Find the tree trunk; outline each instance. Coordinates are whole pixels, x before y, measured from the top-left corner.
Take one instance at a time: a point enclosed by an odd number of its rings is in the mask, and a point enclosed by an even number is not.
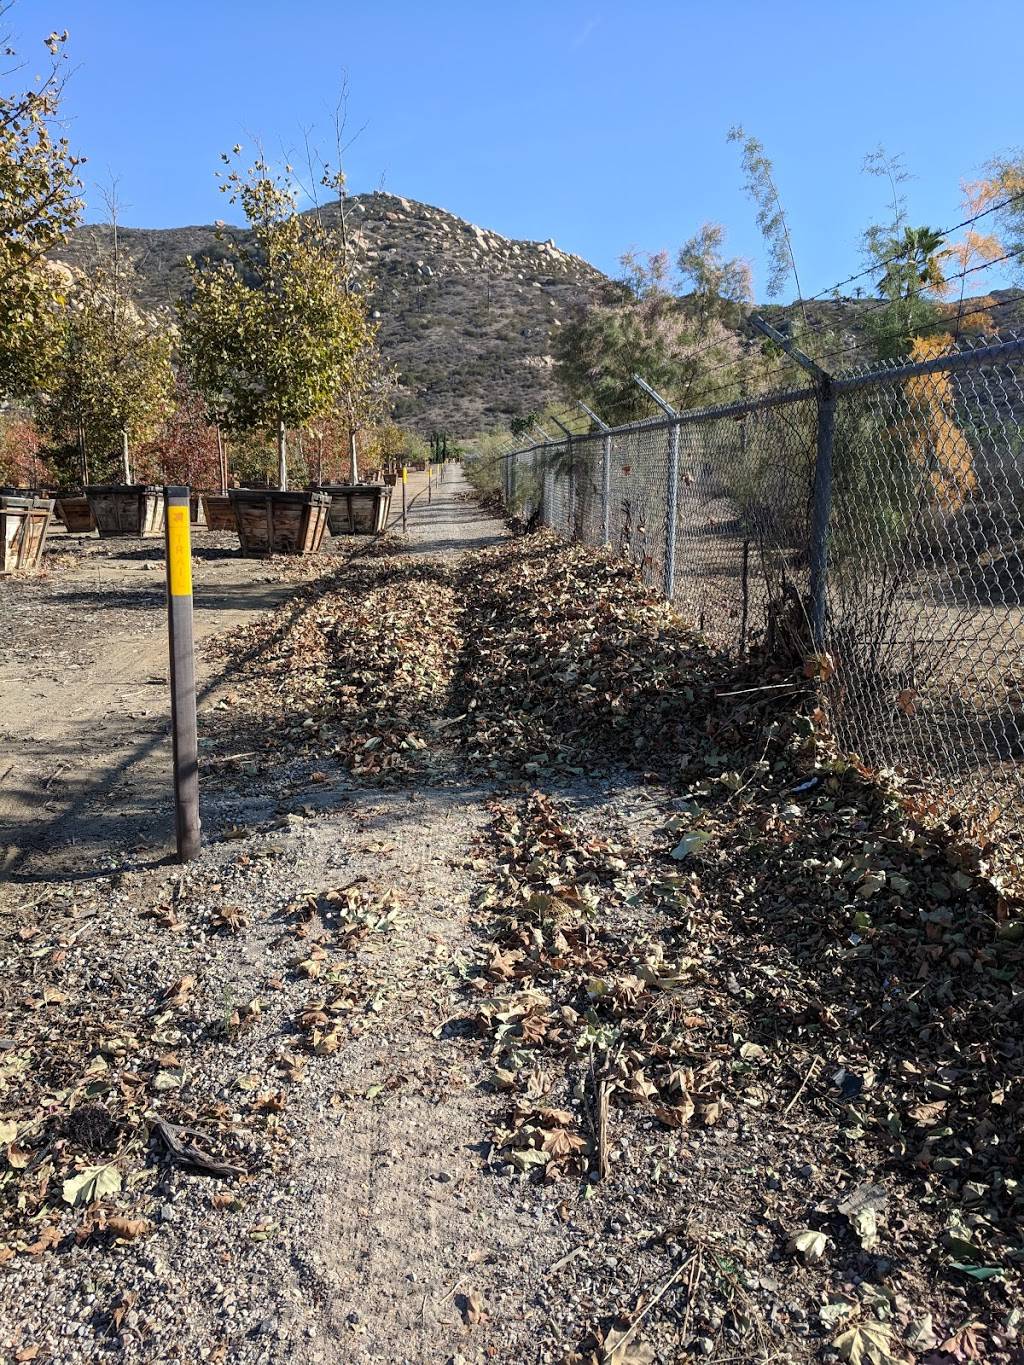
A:
[[[218,452],[218,471],[221,497],[227,495],[227,462],[225,446],[219,423],[216,428],[216,433]]]
[[[322,430],[318,436],[317,476],[317,483],[323,483],[323,464],[324,436]]]
[[[129,440],[128,429],[122,428],[122,458],[124,482],[129,485],[132,483],[132,475],[130,459]]]
[[[287,489],[287,480],[288,476],[286,434],[283,417],[279,417],[277,425],[278,471],[278,486],[282,491]]]
[[[89,473],[86,441],[84,423],[79,423],[78,430],[78,439],[80,462],[80,471],[83,489],[89,482]]]
[[[353,426],[349,431],[350,441],[350,481],[352,485],[357,485],[359,476],[358,465],[357,440],[357,434],[356,430]]]

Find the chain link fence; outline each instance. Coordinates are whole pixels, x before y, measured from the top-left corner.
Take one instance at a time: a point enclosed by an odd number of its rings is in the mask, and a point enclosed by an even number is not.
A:
[[[604,432],[538,444],[504,457],[503,485],[507,507],[525,521],[630,559],[712,645],[739,658],[758,648],[785,663],[812,660],[832,727],[841,745],[873,767],[890,768],[921,781],[923,799],[1000,826],[1024,827],[1024,463],[1022,448],[1024,339],[963,341],[928,361],[821,376],[811,386]]]

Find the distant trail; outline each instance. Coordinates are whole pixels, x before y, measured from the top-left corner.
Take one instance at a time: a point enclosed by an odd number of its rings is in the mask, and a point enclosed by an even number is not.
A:
[[[419,552],[447,556],[484,548],[506,539],[510,535],[501,522],[486,513],[477,502],[468,500],[471,490],[460,465],[453,464],[446,467],[444,481],[434,484],[430,504],[425,490],[416,492],[408,517],[409,536],[412,548]],[[392,502],[392,516],[398,515],[397,529],[400,529],[400,488],[396,488],[396,494]]]

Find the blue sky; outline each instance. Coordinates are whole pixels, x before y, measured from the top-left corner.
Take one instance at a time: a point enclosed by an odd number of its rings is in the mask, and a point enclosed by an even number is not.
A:
[[[675,248],[707,218],[724,223],[730,251],[750,258],[763,297],[763,254],[727,130],[736,121],[761,138],[774,161],[791,225],[805,293],[815,293],[859,267],[858,235],[883,206],[882,185],[861,173],[864,154],[879,144],[903,155],[917,178],[908,186],[913,220],[943,227],[960,219],[960,184],[991,156],[1024,140],[1019,100],[1024,12],[1015,0],[864,0],[823,6],[810,0],[598,3],[436,3],[215,0],[20,0],[12,17],[25,47],[52,27],[69,29],[75,72],[66,97],[73,141],[89,157],[88,180],[117,176],[124,223],[146,226],[182,225],[231,215],[213,179],[220,151],[260,136],[269,150],[301,148],[303,127],[319,126],[324,142],[343,71],[349,75],[351,129],[366,125],[347,157],[351,190],[379,188],[427,201],[510,236],[547,239],[611,272],[624,248]],[[102,216],[94,191],[89,216]]]

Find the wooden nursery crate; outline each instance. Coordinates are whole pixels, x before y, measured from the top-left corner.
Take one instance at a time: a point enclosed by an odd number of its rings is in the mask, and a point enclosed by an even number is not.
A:
[[[91,534],[96,528],[96,524],[89,501],[85,496],[63,497],[57,500],[57,506],[67,531],[71,534]]]
[[[88,485],[85,491],[101,537],[120,536],[154,537],[162,534],[164,522],[163,490],[158,486],[144,485]]]
[[[353,535],[370,535],[380,533],[386,526],[390,508],[391,488],[385,484],[347,485],[330,485],[319,485],[321,491],[330,495],[330,507],[328,515],[328,524],[332,536]]]
[[[203,503],[207,528],[211,531],[237,531],[237,526],[235,514],[230,497],[226,495],[204,494]]]
[[[315,491],[286,491],[243,489],[231,489],[228,495],[235,513],[242,554],[248,556],[265,556],[275,553],[304,555],[314,553],[320,548],[326,528],[330,499],[327,494]]]
[[[53,500],[0,496],[0,573],[4,575],[35,570],[40,566],[54,505]]]

